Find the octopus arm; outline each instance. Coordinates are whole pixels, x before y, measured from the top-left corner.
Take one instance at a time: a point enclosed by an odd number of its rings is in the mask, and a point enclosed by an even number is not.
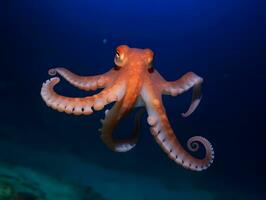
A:
[[[119,101],[123,96],[125,92],[125,85],[119,82],[105,89],[99,93],[91,96],[80,98],[67,97],[60,95],[54,91],[54,86],[59,83],[60,79],[58,77],[54,77],[44,83],[43,84],[41,90],[41,96],[47,105],[52,108],[61,112],[65,112],[69,114],[81,115],[81,114],[85,115],[89,115],[93,112],[92,108],[95,110],[100,110],[107,104],[115,101]]]
[[[179,95],[193,87],[193,91],[191,103],[188,110],[184,113],[182,113],[183,118],[184,117],[187,117],[193,113],[198,106],[201,100],[201,85],[203,81],[203,79],[194,73],[192,72],[188,72],[176,81],[172,81],[166,82],[162,81],[161,88],[162,94],[175,96],[178,95]]]
[[[53,76],[57,74],[58,74],[68,81],[69,83],[78,88],[86,91],[95,90],[100,88],[104,88],[108,85],[110,84],[111,85],[114,80],[116,76],[115,70],[113,69],[105,73],[100,75],[90,76],[80,76],[76,74],[73,73],[67,69],[65,68],[59,67],[57,68],[53,68],[48,71],[49,75]]]
[[[133,131],[130,138],[124,139],[115,139],[113,136],[113,132],[122,117],[123,117],[127,114],[127,110],[124,110],[122,104],[123,106],[123,100],[119,102],[116,102],[112,109],[105,112],[105,117],[102,121],[101,119],[102,127],[100,130],[101,134],[101,138],[108,148],[116,152],[126,152],[134,148],[138,140],[140,134],[141,120],[142,114],[144,113],[145,109],[141,108],[136,115],[135,118],[134,126]]]
[[[163,106],[161,98],[161,93],[154,87],[150,84],[146,84],[141,91],[141,95],[146,107],[148,113],[148,117],[147,121],[151,127],[150,130],[156,141],[167,155],[178,164],[182,166],[191,170],[198,171],[208,168],[213,161],[214,157],[214,152],[212,146],[208,140],[200,136],[196,136],[189,139],[187,144],[189,150],[196,151],[198,148],[198,141],[204,146],[205,150],[205,156],[203,159],[199,159],[189,154],[182,146],[177,139],[170,124]]]

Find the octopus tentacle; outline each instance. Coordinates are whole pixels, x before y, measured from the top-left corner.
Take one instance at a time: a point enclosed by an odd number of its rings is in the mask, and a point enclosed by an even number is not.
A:
[[[54,86],[59,83],[60,79],[58,77],[54,77],[44,83],[43,84],[41,90],[41,95],[46,104],[50,107],[61,112],[65,112],[69,114],[81,115],[81,114],[85,115],[89,115],[93,112],[92,108],[95,110],[100,110],[107,104],[115,101],[119,101],[124,96],[125,90],[125,85],[120,82],[112,86],[105,89],[98,94],[91,96],[80,98],[67,97],[57,94],[54,90]]]
[[[196,142],[200,142],[204,147],[206,152],[204,159],[199,159],[194,157],[187,152],[181,145],[177,139],[170,124],[161,100],[161,95],[158,91],[153,88],[152,84],[146,84],[143,88],[141,92],[142,99],[144,100],[148,114],[148,122],[151,126],[150,130],[156,141],[165,152],[166,152],[170,159],[174,160],[176,163],[182,166],[191,170],[200,171],[204,169],[208,168],[213,161],[214,157],[214,152],[212,146],[208,140],[200,136],[196,136],[189,139],[188,144],[189,149],[194,151],[198,149],[197,146],[191,146]]]
[[[66,69],[61,67],[57,67],[59,68],[53,68],[48,71],[48,74],[52,76],[56,75],[57,73],[63,77],[65,79],[71,84],[76,87],[80,89],[88,91],[106,87],[106,86],[111,84],[114,80],[116,76],[115,70],[113,69],[103,74],[94,76],[81,76],[77,75]]]
[[[100,128],[101,134],[101,138],[108,148],[116,152],[126,152],[134,148],[137,142],[139,137],[141,124],[140,122],[143,112],[144,114],[145,109],[141,108],[138,112],[135,117],[134,128],[130,138],[124,139],[114,139],[112,133],[113,135],[113,131],[119,122],[121,118],[127,114],[127,111],[122,108],[123,102],[123,101],[119,102],[116,102],[112,109],[108,111],[105,115],[105,119],[101,121],[103,126],[101,130]]]
[[[174,96],[179,95],[193,87],[193,93],[191,103],[188,110],[184,113],[182,113],[183,118],[184,117],[187,117],[193,113],[198,106],[201,100],[201,84],[203,81],[203,79],[194,73],[192,72],[188,72],[179,79],[175,81],[166,82],[163,84],[162,85],[162,94],[165,94]]]

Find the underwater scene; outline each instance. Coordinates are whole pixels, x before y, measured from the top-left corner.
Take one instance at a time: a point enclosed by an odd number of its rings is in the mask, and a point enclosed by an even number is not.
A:
[[[266,2],[261,0],[225,0],[221,1],[171,0],[88,0],[84,1],[64,0],[9,0],[0,2],[1,35],[0,39],[1,55],[0,102],[1,106],[0,123],[0,200],[195,200],[265,200],[266,172],[266,141],[265,110],[266,91],[265,87],[266,47]]]

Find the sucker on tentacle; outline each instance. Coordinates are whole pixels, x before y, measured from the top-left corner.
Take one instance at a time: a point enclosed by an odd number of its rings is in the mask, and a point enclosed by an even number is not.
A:
[[[156,125],[151,127],[150,130],[156,141],[161,147],[164,152],[168,154],[169,158],[170,158],[182,166],[191,170],[200,171],[208,168],[213,161],[214,157],[214,152],[211,144],[210,144],[208,140],[200,136],[195,136],[189,139],[189,144],[192,142],[199,142],[204,145],[204,147],[206,151],[205,158],[203,159],[199,159],[195,158],[185,151],[183,147],[182,147],[172,131],[169,127],[164,128],[159,124]],[[196,148],[192,148],[191,145],[188,145],[189,150],[195,151],[198,150],[198,143],[194,143],[197,144]]]
[[[186,168],[196,171],[200,171],[208,168],[213,161],[214,156],[214,152],[212,146],[208,140],[200,136],[191,137],[188,141],[188,148],[194,151],[198,150],[198,144],[194,142],[200,142],[204,147],[206,151],[204,159],[198,159],[192,156],[187,152],[185,150],[181,145],[177,139],[171,127],[162,104],[160,95],[150,84],[146,84],[143,88],[141,94],[143,99],[145,103],[148,114],[147,122],[151,126],[150,130],[156,141],[161,147],[164,152],[173,160],[177,163]],[[192,144],[196,144],[193,149]]]
[[[61,112],[65,112],[69,114],[81,115],[81,114],[85,115],[89,115],[93,112],[92,108],[95,110],[100,110],[107,104],[111,103],[120,99],[123,97],[125,91],[125,87],[121,84],[117,84],[100,92],[100,93],[92,96],[81,98],[64,97],[56,93],[53,89],[56,84],[59,83],[60,79],[58,77],[54,77],[44,83],[41,90],[41,95],[46,104],[50,107]]]

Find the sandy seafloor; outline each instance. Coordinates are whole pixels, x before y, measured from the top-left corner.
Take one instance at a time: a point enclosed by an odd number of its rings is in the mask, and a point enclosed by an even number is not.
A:
[[[244,192],[236,187],[234,189],[234,183],[227,184],[222,180],[217,180],[213,182],[217,185],[207,186],[204,179],[195,177],[179,167],[175,169],[180,171],[180,179],[168,179],[170,171],[158,171],[158,177],[154,177],[147,175],[143,172],[139,173],[102,166],[90,160],[90,157],[85,159],[63,150],[54,149],[46,150],[42,148],[31,147],[30,145],[21,143],[22,142],[8,139],[0,141],[0,151],[1,161],[5,161],[0,163],[0,177],[4,175],[17,177],[27,181],[29,184],[38,185],[39,190],[43,192],[46,200],[91,200],[95,199],[118,200],[135,200],[178,199],[191,200],[195,199],[200,200],[240,199],[264,199],[259,193],[248,191]],[[212,179],[221,178],[216,176]],[[89,194],[86,195],[89,189]]]

